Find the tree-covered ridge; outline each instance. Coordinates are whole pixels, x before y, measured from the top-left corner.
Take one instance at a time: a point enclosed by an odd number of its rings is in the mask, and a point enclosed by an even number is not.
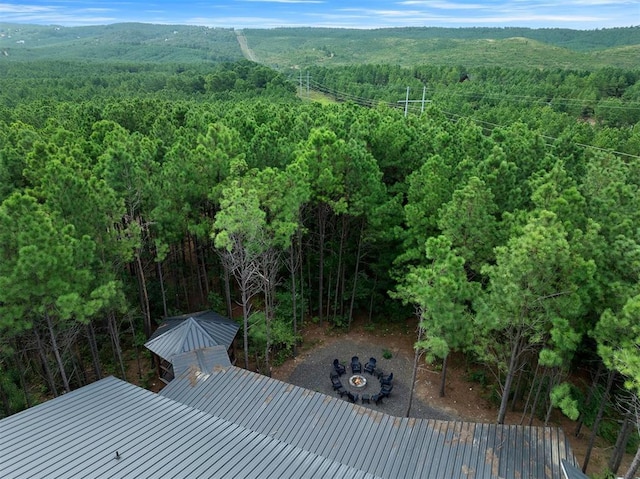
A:
[[[598,102],[625,99],[638,92],[638,73],[610,68],[591,72],[547,72],[486,68],[462,83],[456,68],[359,66],[335,71],[337,81],[384,87],[404,83],[408,75],[438,87],[472,88],[472,95],[444,93],[420,112],[405,113],[381,100],[363,108],[352,102],[320,104],[302,101],[280,74],[245,60],[206,71],[146,66],[139,75],[120,65],[105,66],[91,77],[83,65],[65,64],[68,74],[35,63],[32,82],[24,65],[12,65],[0,114],[0,406],[6,415],[48,395],[57,395],[106,374],[127,375],[125,350],[134,352],[164,315],[210,308],[229,314],[240,304],[244,361],[253,358],[263,372],[295,350],[300,324],[312,320],[347,329],[357,313],[379,323],[405,320],[417,311],[421,331],[418,344],[432,361],[442,360],[444,386],[447,358],[452,351],[462,352],[487,375],[503,422],[507,406],[521,410],[524,418],[548,420],[556,407],[571,417],[591,412],[579,387],[566,381],[579,364],[596,364],[627,377],[633,391],[637,384],[637,313],[640,247],[640,131],[635,107],[623,101],[615,111],[630,112],[627,119],[616,122],[587,115],[579,108],[555,109],[555,101],[570,100],[579,81]],[[527,86],[534,92],[546,91],[552,100],[516,102],[508,85]],[[100,95],[89,87],[103,76],[106,82]],[[160,81],[164,87],[147,91],[146,80]],[[171,88],[176,80],[203,88]],[[332,73],[317,69],[313,77]]]
[[[491,65],[530,68],[566,68],[589,69],[607,66],[635,68],[640,46],[640,26],[586,31],[563,29],[493,28],[453,28],[415,27],[368,30],[313,28],[248,29],[244,31],[249,43],[261,63],[283,69],[296,66],[327,65],[347,65],[356,63],[413,65],[418,64],[485,66]],[[37,26],[0,23],[0,58],[3,62],[45,59],[98,61],[112,61],[190,63],[240,60],[242,54],[233,29],[199,27],[195,26],[130,23],[84,27]]]
[[[381,37],[417,39],[444,39],[473,40],[488,39],[501,40],[513,38],[526,38],[556,46],[581,51],[600,50],[613,47],[636,45],[640,44],[640,26],[590,30],[578,30],[559,28],[487,27],[448,28],[438,27],[405,27],[370,29],[366,30],[360,29],[321,28],[311,27],[286,27],[269,30],[250,29],[245,31],[254,34],[260,32],[264,33],[264,37],[275,36],[306,36],[311,37],[318,36],[339,38],[345,40],[364,39],[368,41]]]
[[[640,27],[583,31],[559,29],[494,28],[435,28],[425,27],[364,30],[318,28],[284,28],[271,30],[249,29],[244,31],[250,45],[260,62],[280,68],[305,68],[313,65],[340,66],[366,63],[373,64],[400,65],[407,67],[420,64],[475,67],[486,66],[508,66],[518,68],[559,68],[590,69],[608,66],[634,69],[640,44]]]
[[[200,62],[213,62],[236,61],[243,57],[233,29],[226,29],[179,25],[156,25],[140,23],[124,23],[100,26],[72,27],[6,24],[0,23],[0,60],[7,61],[57,60],[80,60],[98,62],[112,61],[121,62],[162,62],[190,64]]]

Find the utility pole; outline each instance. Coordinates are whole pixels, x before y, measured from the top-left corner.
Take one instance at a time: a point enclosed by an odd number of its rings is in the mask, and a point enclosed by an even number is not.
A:
[[[409,103],[421,103],[421,113],[425,112],[424,111],[425,103],[430,103],[432,100],[426,100],[426,86],[423,86],[423,92],[421,100],[409,100],[410,87],[407,87],[407,91],[405,100],[398,100],[398,103],[404,103],[404,116],[407,117],[408,113],[408,109]]]
[[[411,88],[407,87],[405,103],[404,115],[406,118],[408,113],[409,95],[410,89]]]

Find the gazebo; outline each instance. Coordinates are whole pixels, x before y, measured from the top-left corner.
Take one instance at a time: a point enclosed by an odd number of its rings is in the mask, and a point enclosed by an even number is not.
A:
[[[201,350],[206,354],[210,353],[217,356],[228,354],[239,327],[237,323],[210,310],[167,318],[163,322],[144,345],[158,357],[159,376],[162,381],[167,383],[173,379],[178,372],[175,369],[176,362],[184,367],[182,359],[177,359],[187,353]],[[234,357],[233,350],[229,357]]]

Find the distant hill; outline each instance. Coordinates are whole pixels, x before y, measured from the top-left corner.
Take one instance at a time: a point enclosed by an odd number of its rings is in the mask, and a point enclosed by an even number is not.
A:
[[[631,27],[586,31],[563,29],[491,28],[432,28],[427,27],[366,30],[313,28],[283,28],[270,30],[252,29],[244,31],[249,46],[259,61],[279,68],[302,68],[314,65],[345,65],[357,63],[390,64],[405,66],[421,64],[481,66],[509,66],[521,68],[566,68],[591,70],[600,67],[637,68],[640,55],[640,27]]]
[[[435,65],[494,66],[524,68],[551,68],[592,70],[601,67],[637,68],[640,55],[640,27],[631,27],[584,31],[563,29],[493,28],[395,28],[368,30],[312,28],[249,29],[241,32],[230,29],[177,25],[159,25],[131,23],[84,27],[70,27],[6,24],[0,23],[0,61],[64,60],[173,63],[191,63],[235,61],[243,57],[238,37],[242,40],[245,56],[281,70],[314,66],[340,66],[354,64],[388,64],[406,66],[430,64]]]
[[[125,23],[101,26],[71,27],[6,24],[0,23],[0,58],[23,61],[40,60],[67,60],[180,63],[235,61],[243,57],[233,29],[226,29],[179,25],[157,25],[138,23]]]

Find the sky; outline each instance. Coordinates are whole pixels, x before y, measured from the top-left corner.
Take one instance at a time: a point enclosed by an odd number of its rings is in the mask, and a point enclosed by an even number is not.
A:
[[[184,24],[231,28],[266,28],[300,26],[351,28],[371,28],[417,26],[448,27],[500,27],[567,28],[585,30],[640,25],[640,0],[216,0],[202,1],[122,0],[95,1],[77,0],[15,1],[0,0],[0,22],[71,26],[109,24],[123,22],[138,22],[162,24]]]

